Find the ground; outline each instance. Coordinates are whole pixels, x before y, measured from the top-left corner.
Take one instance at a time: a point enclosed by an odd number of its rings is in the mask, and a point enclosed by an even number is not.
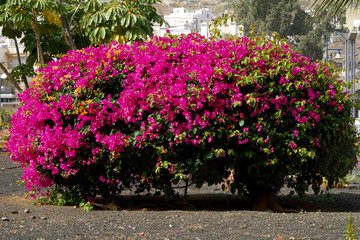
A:
[[[298,209],[295,213],[254,212],[250,210],[250,204],[246,201],[222,191],[217,186],[207,187],[197,190],[192,187],[189,191],[189,204],[180,204],[165,202],[155,198],[139,200],[138,202],[130,201],[131,196],[123,197],[120,211],[106,211],[102,210],[87,212],[81,209],[68,206],[30,205],[31,200],[27,199],[23,196],[25,190],[23,186],[19,186],[15,183],[22,173],[19,165],[6,158],[6,153],[0,152],[0,218],[0,239],[111,239],[222,239],[242,239],[246,240],[275,239],[279,240],[286,239],[343,239],[349,214],[351,210],[357,234],[360,238],[360,187],[358,183],[352,183],[349,188],[332,190],[330,198],[326,193],[316,196],[309,192],[306,199],[300,199],[296,197],[287,198],[287,188],[277,195],[276,200],[287,208]]]

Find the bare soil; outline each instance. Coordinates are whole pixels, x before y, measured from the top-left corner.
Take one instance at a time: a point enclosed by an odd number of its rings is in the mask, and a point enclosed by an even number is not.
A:
[[[200,189],[190,188],[188,201],[168,201],[160,197],[149,197],[143,196],[139,198],[132,195],[123,195],[118,202],[119,210],[98,210],[87,212],[77,207],[69,206],[31,205],[31,199],[24,198],[25,188],[15,183],[22,176],[22,169],[6,157],[6,153],[0,151],[0,219],[0,239],[137,239],[243,239],[247,240],[268,239],[331,239],[343,239],[349,214],[351,210],[358,239],[360,235],[360,184],[355,182],[350,184],[350,188],[330,190],[330,195],[324,192],[318,196],[309,191],[306,199],[301,199],[295,196],[291,198],[287,197],[288,189],[284,188],[275,199],[285,208],[296,210],[296,212],[289,213],[255,212],[250,210],[250,203],[246,200],[222,191],[219,186],[205,186]],[[101,209],[106,208],[106,203]],[[100,207],[102,202],[98,201]]]

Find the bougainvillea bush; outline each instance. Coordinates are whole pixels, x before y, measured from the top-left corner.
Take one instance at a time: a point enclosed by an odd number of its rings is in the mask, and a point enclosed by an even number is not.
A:
[[[11,136],[8,149],[12,160],[20,162],[24,170],[23,179],[28,189],[37,194],[42,187],[56,186],[81,198],[86,199],[99,195],[106,197],[117,196],[123,189],[131,189],[137,192],[158,189],[169,195],[173,194],[172,184],[182,180],[193,181],[199,188],[203,183],[214,184],[221,183],[233,169],[234,179],[230,189],[240,194],[246,193],[255,201],[260,198],[269,200],[285,184],[302,195],[310,184],[317,192],[323,176],[332,181],[345,175],[357,162],[355,145],[357,138],[350,114],[352,103],[344,82],[338,80],[338,74],[333,66],[311,61],[291,49],[289,45],[276,37],[272,40],[259,36],[226,40],[207,39],[195,34],[184,36],[155,37],[147,42],[128,45],[119,45],[115,43],[70,52],[65,56],[39,71],[30,88],[20,96],[21,106],[12,119]]]

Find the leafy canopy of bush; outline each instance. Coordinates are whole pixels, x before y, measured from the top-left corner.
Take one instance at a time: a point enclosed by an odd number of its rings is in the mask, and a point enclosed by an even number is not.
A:
[[[314,62],[291,50],[290,46],[275,36],[273,41],[260,36],[227,40],[205,39],[198,35],[192,34],[187,36],[154,37],[149,42],[130,45],[111,44],[69,52],[66,56],[40,70],[31,87],[20,96],[22,105],[12,119],[11,136],[9,142],[9,152],[13,160],[22,164],[27,189],[37,192],[43,187],[60,186],[84,199],[99,194],[106,197],[119,193],[124,189],[135,188],[137,192],[157,188],[168,194],[174,193],[170,185],[182,179],[190,179],[199,187],[205,182],[216,185],[229,175],[229,169],[234,169],[234,181],[231,189],[254,196],[261,192],[276,192],[285,182],[301,194],[311,185],[317,191],[323,175],[331,182],[346,174],[356,164],[356,149],[354,145],[357,139],[350,115],[352,104],[344,83],[338,80],[338,73],[331,65]]]

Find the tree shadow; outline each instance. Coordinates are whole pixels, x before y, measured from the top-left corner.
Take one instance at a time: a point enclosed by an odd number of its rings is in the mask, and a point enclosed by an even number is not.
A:
[[[249,200],[235,195],[224,193],[210,193],[208,194],[201,193],[197,194],[190,194],[186,197],[180,195],[179,198],[169,199],[164,196],[160,196],[148,195],[149,196],[123,195],[116,199],[116,204],[120,210],[130,210],[153,211],[181,210],[188,211],[220,211],[243,210],[251,210],[251,204]],[[105,200],[102,199],[96,199],[97,204],[98,203]],[[106,204],[105,201],[101,203]]]
[[[295,206],[301,210],[299,211],[314,212],[360,212],[360,189],[359,188],[355,189],[332,189],[330,193],[320,194],[315,195],[314,193],[307,194],[305,198],[294,197],[278,196],[277,199],[278,202]]]
[[[95,210],[117,210],[150,211],[166,211],[173,210],[196,211],[252,211],[252,205],[249,199],[245,197],[222,192],[214,193],[196,193],[190,194],[185,198],[181,196],[175,199],[169,199],[163,196],[145,195],[122,195],[117,198],[115,204],[109,205],[103,198],[97,198],[96,203]],[[293,213],[300,212],[360,212],[360,189],[348,191],[347,188],[329,195],[325,194],[316,195],[310,192],[305,199],[294,196],[277,195],[275,199],[285,210]]]

